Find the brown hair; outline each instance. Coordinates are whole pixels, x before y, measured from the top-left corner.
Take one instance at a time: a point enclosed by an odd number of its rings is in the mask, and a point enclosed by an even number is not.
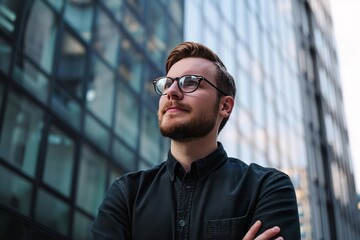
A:
[[[235,83],[233,78],[227,70],[225,66],[219,57],[212,50],[205,46],[199,43],[191,42],[183,42],[175,47],[169,54],[167,59],[166,66],[166,75],[169,70],[174,64],[182,59],[189,57],[193,57],[204,58],[209,60],[214,63],[217,67],[217,73],[215,77],[217,87],[222,91],[228,95],[233,97],[235,100],[236,90]],[[229,117],[224,118],[220,125],[219,132],[220,132],[227,122]],[[218,92],[218,98],[220,99],[222,93]]]

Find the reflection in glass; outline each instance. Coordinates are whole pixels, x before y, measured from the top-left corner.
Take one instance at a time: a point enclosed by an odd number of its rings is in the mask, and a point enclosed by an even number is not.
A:
[[[10,163],[14,166],[20,169],[27,174],[34,176],[35,172],[35,168],[37,160],[42,128],[43,128],[43,112],[36,106],[32,104],[29,100],[24,97],[10,93],[5,111],[5,116],[3,120],[4,121],[1,134],[0,145],[0,156]]]
[[[65,9],[65,18],[70,24],[72,26],[78,31],[85,40],[89,41],[91,38],[91,29],[93,20],[94,10],[94,5],[92,0],[78,0],[74,1],[68,1],[68,2]]]
[[[16,66],[14,72],[14,76],[13,76],[16,81],[22,85],[36,97],[44,103],[46,103],[48,97],[49,91],[49,81],[47,77],[41,72],[32,65],[29,61],[24,58],[19,58]]]
[[[106,163],[103,157],[92,150],[87,146],[82,149],[82,153],[80,163],[80,168],[78,176],[78,184],[76,200],[76,204],[87,211],[91,214],[95,215],[97,213],[97,209],[103,198],[105,193],[106,175]]]
[[[19,176],[0,166],[0,203],[4,204],[9,207],[15,209],[24,215],[29,216],[30,212],[30,207],[31,201],[30,201],[32,194],[32,184]]]
[[[99,9],[98,15],[96,20],[94,42],[94,47],[101,56],[109,63],[113,66],[117,65],[116,64],[118,51],[119,39],[119,35],[117,26],[113,23],[111,19],[100,10]]]
[[[57,24],[56,19],[53,12],[41,1],[34,1],[28,18],[26,22],[26,27],[24,31],[24,37],[22,42],[24,51],[26,55],[41,66],[46,72],[51,73],[52,69],[53,58],[55,47],[55,41],[57,30]]]
[[[1,58],[0,65],[0,71],[2,71],[6,73],[8,73],[11,60],[12,49],[8,43],[0,37],[0,60]]]
[[[119,66],[118,68],[122,78],[130,84],[135,90],[139,92],[141,83],[143,66],[142,61],[143,63],[143,56],[135,49],[130,41],[124,38],[121,42],[121,50]]]
[[[112,71],[101,61],[97,57],[93,57],[93,65],[90,70],[93,71],[89,80],[88,78],[86,98],[87,102],[87,107],[103,121],[109,126],[111,125],[114,95],[114,75]]]
[[[69,224],[69,206],[64,202],[53,195],[41,189],[40,189],[37,196],[37,201],[35,211],[35,218],[36,220],[53,229],[58,231],[66,236],[68,230]]]
[[[135,96],[125,87],[121,83],[117,90],[117,101],[116,120],[116,124],[115,129],[117,134],[125,141],[131,146],[135,148],[137,143],[138,128],[139,110],[139,105]]]
[[[85,69],[85,57],[86,53],[85,48],[74,36],[67,32],[66,32],[63,39],[61,50],[61,54],[58,69],[58,84],[68,91],[68,92],[77,97],[81,98],[82,94],[83,86],[83,81]]]
[[[61,131],[55,127],[51,127],[48,137],[47,142],[46,158],[45,162],[43,180],[48,184],[62,193],[67,196],[69,196],[71,191],[71,183],[73,167],[74,149],[74,144],[73,140]]]

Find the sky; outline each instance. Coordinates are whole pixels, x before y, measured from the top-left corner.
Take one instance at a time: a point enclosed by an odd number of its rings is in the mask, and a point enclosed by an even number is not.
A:
[[[350,144],[352,159],[352,164],[354,168],[355,180],[357,187],[357,193],[360,193],[360,105],[360,44],[360,29],[358,25],[360,21],[360,0],[330,0],[333,22],[334,33],[336,42],[339,62],[340,77],[342,86],[344,105]]]

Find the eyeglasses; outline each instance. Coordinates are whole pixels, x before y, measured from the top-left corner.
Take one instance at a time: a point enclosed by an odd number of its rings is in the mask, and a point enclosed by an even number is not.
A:
[[[228,94],[226,94],[213,84],[204,77],[203,76],[191,75],[183,75],[185,76],[173,78],[164,76],[156,79],[153,82],[154,87],[155,91],[158,95],[166,95],[170,86],[175,82],[173,81],[177,81],[179,89],[183,92],[186,93],[191,93],[197,90],[202,80],[206,81],[208,83],[222,94],[226,96]]]

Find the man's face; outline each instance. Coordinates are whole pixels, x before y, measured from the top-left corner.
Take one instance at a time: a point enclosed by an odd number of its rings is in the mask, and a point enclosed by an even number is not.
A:
[[[158,122],[162,135],[178,141],[188,141],[197,138],[205,137],[209,132],[213,130],[217,123],[219,115],[219,100],[217,90],[204,81],[201,82],[197,90],[191,93],[182,93],[178,87],[176,80],[169,89],[167,95],[162,96],[159,101]],[[203,76],[214,84],[216,85],[215,81],[216,67],[211,61],[201,58],[185,58],[174,64],[170,69],[167,76],[174,78],[192,74]]]

